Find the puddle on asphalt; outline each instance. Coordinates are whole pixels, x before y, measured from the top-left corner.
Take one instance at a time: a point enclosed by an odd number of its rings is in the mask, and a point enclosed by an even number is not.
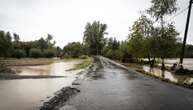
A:
[[[190,85],[193,84],[193,77],[186,75],[176,75],[168,71],[163,71],[157,68],[151,68],[147,66],[143,66],[143,70],[148,73],[154,76],[158,77],[162,79],[166,79],[172,82],[180,84],[186,84]]]

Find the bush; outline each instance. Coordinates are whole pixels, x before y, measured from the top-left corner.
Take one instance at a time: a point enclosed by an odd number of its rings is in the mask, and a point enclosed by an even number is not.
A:
[[[82,55],[78,57],[81,59],[85,59],[90,58],[86,55]]]
[[[51,49],[48,49],[44,51],[43,56],[47,58],[50,58],[55,57],[56,53],[55,50]]]
[[[109,50],[106,54],[107,57],[115,60],[121,60],[121,55],[119,54],[121,54],[119,50]]]
[[[15,49],[17,50],[14,50],[12,57],[17,58],[21,58],[26,57],[26,53],[25,50],[19,49]]]
[[[37,58],[42,57],[42,53],[40,49],[33,48],[31,49],[30,50],[30,54],[29,52],[30,57]]]

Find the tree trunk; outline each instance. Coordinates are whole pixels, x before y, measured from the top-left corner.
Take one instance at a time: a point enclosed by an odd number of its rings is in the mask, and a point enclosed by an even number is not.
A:
[[[151,59],[149,54],[148,57],[148,63],[151,64]]]
[[[155,57],[154,55],[153,60],[151,60],[150,67],[153,68],[154,66],[155,61]]]
[[[162,63],[161,70],[165,70],[165,67],[164,58],[162,58]]]

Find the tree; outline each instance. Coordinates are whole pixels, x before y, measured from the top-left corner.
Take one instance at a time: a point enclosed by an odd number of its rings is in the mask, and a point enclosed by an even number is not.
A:
[[[5,33],[4,31],[0,31],[0,56],[4,57],[5,58],[11,56],[11,52],[13,48],[12,43],[12,38],[10,32]]]
[[[41,37],[38,41],[38,45],[42,52],[46,49],[48,48],[48,44],[47,44],[46,40],[45,40],[42,38]]]
[[[150,44],[152,48],[151,49],[156,57],[161,58],[162,60],[162,65],[161,69],[165,69],[164,59],[167,58],[171,58],[176,56],[177,48],[177,37],[179,34],[176,30],[174,25],[172,24],[168,24],[167,26],[162,29],[160,28],[156,28],[154,32],[154,38],[153,36],[150,42],[151,42]]]
[[[151,50],[150,52],[148,45],[149,47],[148,42],[149,44],[148,40],[152,37],[153,23],[153,22],[144,15],[143,15],[136,21],[135,21],[131,29],[131,32],[129,36],[129,40],[128,47],[129,45],[129,50],[132,54],[134,56],[137,58],[139,58],[150,57],[151,55]]]
[[[48,48],[52,48],[55,44],[57,42],[53,41],[53,44],[51,41],[53,40],[53,36],[50,34],[48,34],[46,40],[48,47]]]
[[[75,57],[74,58],[81,56],[82,54],[83,56],[83,45],[79,42],[71,42],[73,43],[68,43],[65,47],[64,45],[63,51],[65,56]]]
[[[167,30],[164,25],[165,25],[165,23],[164,19],[166,16],[167,15],[171,15],[177,11],[177,6],[176,8],[177,3],[176,1],[178,0],[153,0],[151,1],[152,5],[147,11],[148,13],[154,17],[156,21],[160,21],[161,28],[158,30],[160,31],[158,36],[161,36],[157,38],[161,38],[157,41],[161,40],[159,41],[163,41],[158,43],[160,43],[160,46],[163,46],[158,49],[166,49],[164,48],[163,47],[165,46],[163,45],[165,41],[166,43],[167,41],[167,39],[164,39],[169,37],[164,36],[167,31],[165,30]],[[165,69],[164,60],[165,57],[160,58],[162,59],[162,69]],[[165,53],[160,52],[163,54]],[[163,56],[165,55],[160,55]]]
[[[120,44],[119,41],[116,40],[116,38],[113,38],[111,37],[107,39],[107,44],[103,49],[103,55],[104,55],[109,58],[117,60],[120,60],[121,58],[121,56],[119,48]]]
[[[103,24],[98,21],[94,21],[91,25],[91,23],[87,23],[86,27],[85,28],[84,34],[83,41],[87,48],[88,48],[89,54],[93,55],[97,55],[101,54],[101,51],[103,47],[105,44],[105,40],[104,35],[108,33],[106,33],[107,25],[105,24]]]
[[[152,6],[147,10],[148,13],[153,16],[156,20],[156,21],[160,21],[162,28],[164,25],[164,17],[167,15],[171,15],[177,11],[177,9],[176,4],[177,6],[177,0],[151,0],[151,2]]]
[[[130,52],[129,49],[128,45],[128,41],[124,41],[120,42],[119,50],[120,50],[121,61],[124,62],[133,62],[133,58],[131,57],[133,57]]]
[[[19,42],[20,38],[18,34],[14,33],[13,34],[14,40],[15,42]]]

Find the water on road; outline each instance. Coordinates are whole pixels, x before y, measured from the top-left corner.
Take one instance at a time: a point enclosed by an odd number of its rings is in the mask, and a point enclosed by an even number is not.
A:
[[[64,104],[66,105],[60,110],[193,110],[193,91],[188,89],[154,79],[146,76],[142,74],[137,73],[131,70],[126,70],[122,68],[116,64],[107,59],[102,57],[97,57],[99,58],[95,58],[95,63],[85,77],[81,82],[81,84],[77,87],[81,92]]]

